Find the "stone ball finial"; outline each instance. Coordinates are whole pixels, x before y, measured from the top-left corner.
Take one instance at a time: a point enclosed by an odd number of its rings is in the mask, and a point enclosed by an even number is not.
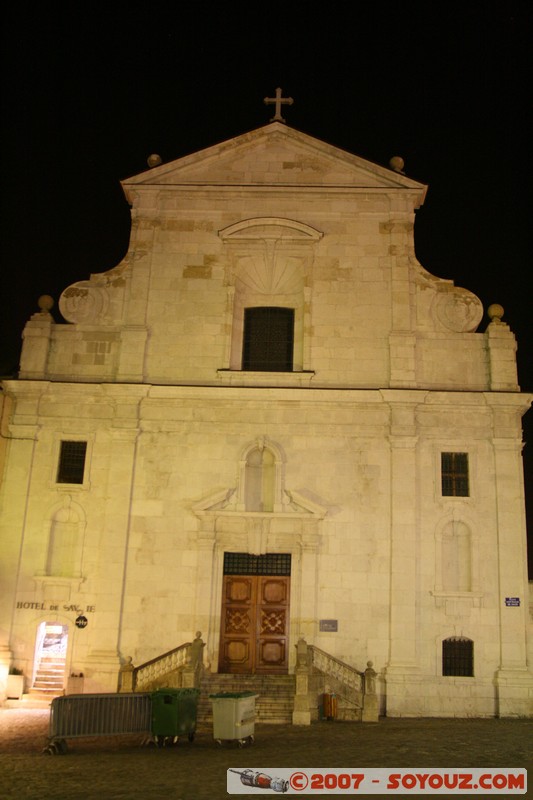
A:
[[[399,156],[394,156],[389,160],[389,165],[395,172],[402,173],[404,169],[405,163],[403,158]]]
[[[504,313],[504,308],[499,304],[492,304],[488,307],[487,312],[489,317],[493,323],[500,324]]]
[[[38,298],[37,303],[39,308],[42,313],[49,313],[52,308],[53,308],[54,304],[54,299],[49,295],[43,295]]]
[[[153,168],[158,166],[162,164],[162,159],[160,155],[156,154],[151,154],[147,159],[147,163],[150,168]]]

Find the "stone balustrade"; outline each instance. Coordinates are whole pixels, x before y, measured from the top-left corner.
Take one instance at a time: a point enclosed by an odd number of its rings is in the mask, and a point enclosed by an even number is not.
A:
[[[335,693],[340,701],[339,706],[343,719],[354,718],[364,722],[378,721],[378,699],[376,693],[376,674],[371,661],[367,662],[367,669],[363,672],[313,645],[308,645],[304,639],[300,639],[297,645],[296,684],[293,717],[293,725],[307,725],[318,718],[319,695],[328,692]]]
[[[345,686],[358,692],[363,693],[364,689],[364,673],[349,665],[315,646],[311,645],[309,648],[311,655],[311,666],[328,676],[339,681]]]
[[[183,644],[137,667],[133,666],[131,657],[121,666],[119,676],[119,692],[148,691],[164,686],[172,686],[176,688],[198,686],[203,668],[203,652],[205,645],[201,638],[201,632],[197,632],[194,641]]]

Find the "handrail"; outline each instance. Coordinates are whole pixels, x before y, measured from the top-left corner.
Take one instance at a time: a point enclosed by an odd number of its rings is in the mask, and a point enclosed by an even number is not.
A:
[[[311,655],[311,665],[320,671],[340,681],[348,687],[364,692],[364,673],[328,653],[313,645],[308,645],[308,651]]]
[[[187,642],[173,649],[134,668],[133,673],[133,686],[135,691],[139,691],[144,686],[151,683],[159,677],[172,671],[185,667],[190,661],[190,654],[191,642]]]

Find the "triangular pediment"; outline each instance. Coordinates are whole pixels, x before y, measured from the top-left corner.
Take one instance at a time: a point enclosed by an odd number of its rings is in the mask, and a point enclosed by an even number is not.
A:
[[[160,165],[123,181],[124,188],[156,187],[186,185],[242,186],[263,185],[341,187],[390,190],[401,189],[419,192],[423,197],[426,187],[400,173],[356,156],[278,122],[268,125],[168,163]]]

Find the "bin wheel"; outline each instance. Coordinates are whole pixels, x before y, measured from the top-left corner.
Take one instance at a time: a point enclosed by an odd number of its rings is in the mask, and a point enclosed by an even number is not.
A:
[[[57,750],[58,753],[62,755],[66,754],[68,750],[67,744],[65,740],[61,739],[62,740],[59,740],[55,743]]]
[[[155,737],[157,746],[161,748],[162,747],[171,747],[177,745],[179,738],[178,736],[170,736],[158,735]]]
[[[193,742],[195,738],[195,734],[194,732],[190,732],[187,737],[189,742]]]

